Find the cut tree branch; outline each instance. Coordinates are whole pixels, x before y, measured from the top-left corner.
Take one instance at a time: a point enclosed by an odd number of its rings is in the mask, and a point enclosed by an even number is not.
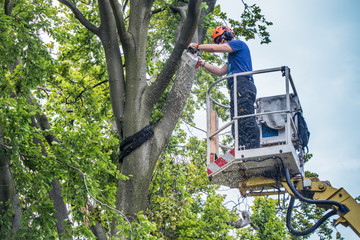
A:
[[[197,27],[200,15],[201,7],[201,0],[191,0],[188,6],[188,10],[186,16],[182,21],[184,21],[180,31],[180,33],[175,45],[174,49],[157,79],[146,91],[146,98],[150,99],[151,109],[159,99],[173,77],[175,73],[177,68],[177,64],[181,57],[183,51],[190,42],[195,31]]]
[[[185,105],[195,78],[195,69],[186,63],[182,61],[179,66],[179,70],[176,75],[176,78],[174,82],[174,85],[171,90],[162,109],[163,116],[162,121],[158,124],[154,130],[155,134],[156,141],[161,147],[164,146],[170,137],[175,126],[182,113],[179,109],[183,109]]]

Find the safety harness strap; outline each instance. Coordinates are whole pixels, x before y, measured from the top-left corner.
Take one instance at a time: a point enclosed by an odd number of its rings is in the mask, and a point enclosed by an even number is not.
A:
[[[138,132],[133,135],[128,137],[120,143],[120,150],[121,152],[119,156],[119,162],[122,162],[124,158],[151,138],[154,134],[154,132],[150,125],[148,125],[142,129]]]

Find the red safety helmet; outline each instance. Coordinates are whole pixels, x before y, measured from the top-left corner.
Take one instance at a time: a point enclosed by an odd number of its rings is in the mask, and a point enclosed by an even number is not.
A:
[[[212,35],[213,41],[215,44],[220,43],[222,39],[224,39],[228,41],[234,38],[234,33],[231,28],[230,28],[226,26],[219,26],[215,28]]]

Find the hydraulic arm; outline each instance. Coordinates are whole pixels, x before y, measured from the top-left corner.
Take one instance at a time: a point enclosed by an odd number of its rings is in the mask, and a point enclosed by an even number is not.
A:
[[[262,189],[274,189],[274,186],[280,187],[282,186],[291,196],[291,198],[287,214],[287,226],[290,232],[295,235],[305,235],[310,233],[322,224],[326,220],[330,217],[337,214],[339,217],[336,221],[335,225],[341,224],[346,227],[350,227],[360,238],[360,204],[346,191],[342,188],[337,189],[331,186],[330,182],[326,181],[321,181],[317,178],[307,178],[297,177],[291,178],[287,169],[285,169],[285,173],[286,179],[279,181],[270,178],[260,177],[256,177],[240,182],[239,188],[242,195],[253,196],[278,194],[278,190],[265,191]],[[298,200],[314,204],[327,210],[332,209],[326,215],[310,228],[304,231],[296,231],[291,225],[291,213],[295,198],[300,199]],[[263,191],[255,191],[259,189]]]

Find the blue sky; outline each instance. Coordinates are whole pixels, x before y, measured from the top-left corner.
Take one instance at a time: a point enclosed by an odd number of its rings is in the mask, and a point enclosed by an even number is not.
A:
[[[311,135],[309,145],[310,153],[314,154],[310,162],[304,166],[306,170],[318,173],[321,180],[329,180],[334,188],[344,187],[353,197],[360,196],[360,125],[358,121],[360,117],[360,22],[360,1],[354,0],[335,1],[331,0],[296,0],[289,1],[283,0],[268,0],[264,1],[246,1],[251,4],[255,3],[260,6],[268,21],[272,21],[274,25],[269,27],[272,43],[265,45],[261,45],[259,40],[248,41],[252,56],[254,70],[289,65],[299,95],[304,113]],[[243,8],[241,0],[220,0],[221,9],[232,18],[239,19]],[[274,85],[255,78],[259,94],[263,91],[270,91]],[[338,230],[348,239],[357,239],[356,235],[350,229],[339,226]]]

